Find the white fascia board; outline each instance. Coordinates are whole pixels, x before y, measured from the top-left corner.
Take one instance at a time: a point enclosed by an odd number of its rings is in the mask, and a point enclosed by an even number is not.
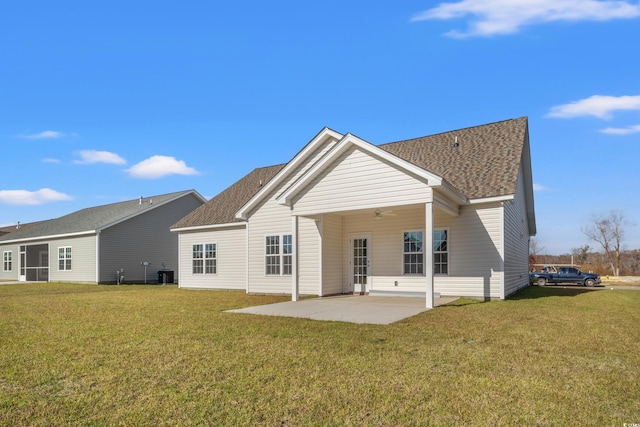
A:
[[[135,217],[146,213],[152,210],[160,207],[179,199],[188,195],[192,194],[202,201],[204,203],[206,203],[206,200],[194,190],[190,191],[159,203],[155,204],[154,203],[144,202],[151,206],[147,209],[140,211],[119,219],[111,223],[101,226],[95,230],[99,232],[106,229],[126,221]],[[152,202],[152,197],[147,198]]]
[[[521,164],[523,168],[523,172],[525,191],[525,198],[527,217],[529,229],[532,236],[537,235],[537,227],[535,217],[535,210],[532,173],[531,166],[530,146],[528,128],[527,128],[523,148],[523,152],[521,158]]]
[[[287,163],[285,167],[277,174],[255,195],[244,205],[240,209],[236,214],[236,218],[246,220],[248,212],[260,202],[265,195],[270,193],[276,186],[280,185],[289,175],[293,171],[302,163],[307,160],[308,156],[320,145],[329,139],[341,140],[343,135],[331,129],[325,127],[291,160]]]
[[[514,193],[510,195],[498,196],[492,197],[475,199],[469,200],[469,204],[473,205],[478,204],[487,203],[498,202],[502,202],[512,200],[515,198],[515,197]]]
[[[40,241],[71,237],[83,236],[86,235],[97,234],[99,230],[88,230],[79,232],[69,233],[54,235],[46,235],[34,237],[30,237],[26,238],[0,241],[0,245],[7,243],[19,243],[33,241]]]
[[[229,223],[208,225],[193,226],[187,227],[173,228],[169,230],[172,232],[178,232],[199,231],[203,231],[211,229],[217,229],[237,227],[246,227],[247,222],[237,222],[233,223]]]
[[[384,150],[349,133],[347,133],[341,141],[325,156],[312,167],[295,183],[281,195],[278,198],[278,202],[283,205],[287,205],[291,203],[291,199],[303,188],[310,182],[333,161],[352,146],[355,146],[372,155],[380,158],[423,179],[431,186],[438,186],[442,184],[442,178],[396,156],[391,154]]]

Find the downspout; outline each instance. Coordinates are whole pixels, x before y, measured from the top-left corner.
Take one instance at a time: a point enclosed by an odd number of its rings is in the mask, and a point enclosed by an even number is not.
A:
[[[178,243],[178,250],[177,273],[175,279],[176,279],[178,283],[178,287],[181,288],[181,277],[180,277],[182,269],[181,267],[182,257],[181,258],[182,250],[182,233],[178,232],[178,239],[177,237]]]
[[[324,224],[324,214],[322,214],[319,220],[315,220],[316,226],[319,232],[319,236],[318,267],[318,277],[318,296],[324,296],[323,281],[324,266],[323,262],[324,240],[323,230]]]
[[[95,269],[96,275],[95,279],[96,283],[100,283],[100,239],[101,231],[97,229],[96,234],[96,267]]]
[[[246,283],[245,288],[247,295],[249,292],[249,257],[250,259],[249,252],[249,224],[248,220],[247,220],[245,228],[246,235],[245,236],[245,281]]]
[[[299,288],[298,265],[298,216],[293,214],[292,219],[292,284],[292,301],[299,301]]]

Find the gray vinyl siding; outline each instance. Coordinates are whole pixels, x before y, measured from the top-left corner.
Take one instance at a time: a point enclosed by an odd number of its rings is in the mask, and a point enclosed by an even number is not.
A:
[[[147,283],[156,283],[158,278],[157,272],[163,268],[174,271],[174,280],[178,275],[178,235],[169,231],[172,225],[201,205],[201,201],[191,193],[178,199],[156,207],[141,214],[113,226],[107,228],[100,233],[99,241],[100,251],[100,282],[110,283],[116,281],[116,271],[124,268],[124,281],[143,283],[145,279],[145,270],[142,262],[150,262],[147,268]]]
[[[528,285],[528,279],[529,233],[526,209],[523,171],[521,167],[518,177],[517,192],[512,202],[508,202],[504,203],[504,226],[505,230],[504,235],[505,248],[504,252],[505,268],[505,297]]]
[[[3,280],[18,280],[20,271],[20,246],[27,246],[46,245],[48,249],[48,258],[49,270],[48,275],[49,281],[70,282],[86,282],[95,283],[96,247],[95,235],[88,235],[64,238],[33,240],[0,246],[0,254],[6,250],[12,250],[12,272],[3,272],[0,265],[0,278]],[[71,270],[59,270],[58,255],[58,247],[71,247],[72,251],[72,255]]]
[[[10,281],[14,281],[18,280],[19,276],[19,244],[7,244],[3,245],[0,245],[0,257],[3,257],[3,253],[7,251],[12,252],[12,266],[11,271],[4,271],[4,263],[0,264],[0,280]],[[4,258],[0,258],[1,262]]]
[[[228,228],[194,231],[189,232],[185,231],[179,233],[179,286],[183,288],[206,289],[233,289],[244,290],[246,286],[246,227],[242,225]],[[193,274],[192,263],[192,250],[194,244],[216,243],[217,274]]]
[[[30,241],[27,245],[35,245],[45,243],[49,243],[49,281],[62,282],[83,282],[96,283],[96,235],[92,234],[93,235],[37,241]],[[72,268],[70,271],[66,270],[59,270],[58,255],[58,247],[72,247]]]

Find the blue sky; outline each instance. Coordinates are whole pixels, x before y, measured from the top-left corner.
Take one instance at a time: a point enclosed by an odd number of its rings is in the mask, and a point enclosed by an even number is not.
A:
[[[640,248],[640,109],[640,4],[636,1],[559,0],[472,0],[436,2],[341,1],[305,2],[111,1],[110,2],[38,1],[5,3],[0,18],[0,145],[3,150],[0,184],[0,226],[54,218],[82,208],[192,188],[207,198],[215,195],[254,168],[287,162],[324,126],[379,144],[528,115],[529,119],[539,245],[549,253],[562,254],[589,242],[579,229],[596,215],[620,209],[635,226],[626,228],[625,247]]]

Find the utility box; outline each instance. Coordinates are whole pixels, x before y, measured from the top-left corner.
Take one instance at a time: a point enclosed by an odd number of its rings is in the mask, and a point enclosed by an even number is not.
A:
[[[172,270],[168,270],[164,269],[158,271],[158,283],[161,284],[173,284],[174,282],[174,271]]]

